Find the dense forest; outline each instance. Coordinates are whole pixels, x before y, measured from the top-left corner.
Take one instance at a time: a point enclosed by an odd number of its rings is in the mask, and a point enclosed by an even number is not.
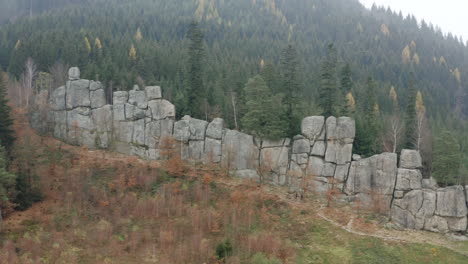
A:
[[[164,96],[175,103],[180,117],[186,114],[205,119],[222,116],[231,127],[263,136],[271,137],[292,136],[297,134],[301,118],[308,115],[350,115],[356,118],[358,132],[355,151],[367,156],[383,151],[398,151],[404,147],[421,149],[425,162],[425,177],[432,173],[444,184],[459,183],[468,173],[463,164],[468,164],[468,106],[467,101],[468,49],[462,39],[450,34],[445,35],[435,26],[391,10],[377,7],[367,10],[356,0],[177,0],[167,1],[159,0],[5,1],[0,16],[4,23],[0,28],[0,66],[10,74],[10,82],[21,81],[25,71],[25,62],[31,57],[40,72],[49,72],[57,79],[64,78],[52,74],[65,65],[81,67],[83,77],[102,81],[109,91],[131,89],[134,84],[163,86]],[[53,88],[44,86],[43,78],[35,78],[39,88]],[[62,85],[61,81],[54,80],[48,86]],[[259,122],[263,119],[273,120],[269,123]],[[258,94],[265,95],[259,101]]]

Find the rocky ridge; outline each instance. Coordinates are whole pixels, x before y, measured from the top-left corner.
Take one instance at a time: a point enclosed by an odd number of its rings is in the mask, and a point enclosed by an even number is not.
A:
[[[222,118],[216,118],[210,122],[185,116],[179,122],[175,118],[175,106],[163,98],[161,88],[157,86],[149,86],[142,89],[135,85],[131,91],[117,91],[113,93],[113,104],[108,104],[102,83],[81,79],[78,67],[69,70],[69,80],[65,85],[54,90],[50,97],[46,123],[32,120],[31,124],[40,131],[44,131],[44,124],[50,124],[53,136],[70,144],[110,150],[147,159],[162,159],[161,150],[165,138],[172,138],[176,142],[174,146],[184,160],[219,164],[227,168],[237,176],[278,185],[288,186],[293,193],[301,193],[305,188],[323,194],[332,188],[341,189],[344,200],[353,201],[357,199],[368,206],[378,204],[395,222],[406,228],[427,230],[437,232],[467,232],[467,203],[468,189],[461,186],[439,188],[433,179],[423,179],[421,172],[421,158],[418,152],[413,150],[402,150],[399,163],[396,153],[384,153],[364,159],[352,153],[355,134],[355,121],[348,117],[332,117],[314,116],[304,118],[301,125],[301,135],[273,141],[259,138],[237,131],[225,128]]]

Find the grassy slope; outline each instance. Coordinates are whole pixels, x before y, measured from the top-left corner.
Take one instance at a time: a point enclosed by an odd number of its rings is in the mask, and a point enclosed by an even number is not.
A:
[[[323,212],[345,224],[354,212],[348,208],[326,211],[320,209],[320,203],[311,196],[303,201],[289,199],[284,189],[264,186],[224,176],[224,172],[213,167],[188,166],[176,158],[165,164],[149,163],[115,154],[67,146],[49,138],[40,138],[20,123],[16,128],[21,128],[19,145],[29,149],[20,161],[27,161],[40,177],[47,197],[45,201],[24,212],[15,213],[6,220],[5,226],[8,231],[1,235],[0,263],[217,263],[214,254],[216,245],[229,238],[233,246],[233,253],[226,263],[250,263],[251,256],[258,251],[278,258],[287,263],[468,263],[468,257],[443,247],[420,243],[393,242],[366,236],[360,236],[341,229],[319,217],[317,212]],[[355,228],[364,232],[378,233],[381,228],[371,214],[362,214],[356,218]],[[450,246],[468,254],[468,242],[448,242]],[[420,232],[420,236],[429,238],[431,234]]]

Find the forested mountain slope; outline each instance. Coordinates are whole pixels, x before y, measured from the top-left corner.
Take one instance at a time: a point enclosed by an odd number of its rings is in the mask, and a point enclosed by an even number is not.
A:
[[[58,60],[83,69],[83,77],[100,80],[113,89],[130,89],[134,83],[161,84],[166,92],[166,97],[176,103],[180,115],[190,112],[187,105],[191,95],[187,63],[189,42],[186,37],[191,21],[195,19],[204,34],[203,71],[204,95],[210,106],[207,115],[211,117],[221,115],[234,127],[236,115],[242,116],[247,110],[244,86],[248,79],[261,72],[273,93],[285,94],[283,52],[289,43],[297,53],[297,78],[300,115],[321,114],[319,99],[324,60],[328,44],[333,43],[337,53],[334,82],[339,83],[341,70],[346,63],[350,65],[352,83],[344,93],[351,92],[359,112],[368,100],[368,77],[374,77],[378,112],[382,115],[391,114],[396,103],[403,113],[410,97],[410,86],[421,92],[431,124],[437,130],[444,127],[454,131],[463,148],[466,144],[466,117],[468,113],[466,76],[468,76],[468,49],[460,39],[451,35],[444,36],[440,30],[424,22],[419,24],[414,17],[405,17],[389,10],[377,8],[368,11],[356,0],[169,0],[91,0],[82,5],[72,5],[57,12],[53,10],[33,19],[24,19],[0,28],[0,65],[16,77],[20,77],[26,57],[32,57],[42,71],[47,71]],[[393,85],[398,100],[392,100],[388,93]],[[345,101],[344,95],[339,95],[337,100]]]

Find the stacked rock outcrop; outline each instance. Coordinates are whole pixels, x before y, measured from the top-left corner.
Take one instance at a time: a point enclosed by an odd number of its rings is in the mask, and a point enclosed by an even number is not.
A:
[[[139,87],[135,85],[131,91],[117,91],[113,93],[113,104],[108,104],[103,86],[98,82],[80,79],[79,68],[72,68],[69,72],[69,79],[65,85],[54,90],[50,97],[47,123],[52,124],[52,133],[55,137],[71,144],[112,150],[125,154],[156,160],[163,158],[162,151],[167,147],[164,140],[169,138],[174,150],[180,152],[181,159],[218,164],[228,169],[236,176],[289,187],[293,192],[301,192],[306,188],[322,194],[333,188],[339,188],[348,200],[360,200],[369,206],[378,201],[382,211],[388,211],[392,219],[403,227],[440,232],[467,232],[467,205],[468,189],[461,186],[439,188],[434,179],[423,179],[420,170],[422,166],[419,152],[412,150],[403,150],[400,157],[399,167],[397,153],[384,153],[366,158],[352,153],[355,136],[355,121],[348,117],[333,117],[313,116],[304,118],[301,124],[301,134],[294,137],[275,140],[261,139],[238,131],[225,128],[224,119],[216,118],[210,122],[186,116],[177,122],[175,106],[163,98],[161,88],[157,86]],[[38,128],[43,122],[30,122]]]

